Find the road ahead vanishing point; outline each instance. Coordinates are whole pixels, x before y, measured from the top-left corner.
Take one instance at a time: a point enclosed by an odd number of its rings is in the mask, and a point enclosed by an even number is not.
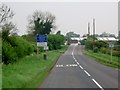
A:
[[[73,44],[74,45],[70,45],[67,51],[61,56],[52,70],[49,75],[40,87],[41,88],[97,88],[103,90],[106,88],[118,88],[118,70],[116,69],[111,68],[101,64],[95,61],[94,61],[87,57],[82,54],[82,52],[83,50],[81,45],[77,45]]]

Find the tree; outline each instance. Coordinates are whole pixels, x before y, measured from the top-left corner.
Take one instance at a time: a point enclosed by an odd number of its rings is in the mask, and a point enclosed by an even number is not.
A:
[[[7,38],[7,36],[9,36],[11,34],[15,33],[17,30],[17,28],[15,24],[14,24],[10,21],[8,20],[14,16],[14,14],[9,7],[4,4],[0,6],[0,25],[2,33],[2,38],[3,40]]]
[[[17,29],[16,25],[15,25],[11,22],[7,23],[5,23],[2,27],[2,38],[3,40],[7,39],[7,37],[11,34],[12,34],[17,31]]]
[[[0,3],[0,26],[2,26],[8,19],[13,17],[14,15],[14,14],[9,7],[4,4],[2,6]]]
[[[51,29],[55,29],[55,24],[54,26],[55,19],[55,15],[54,17],[51,13],[47,12],[46,13],[39,11],[35,11],[32,16],[29,17],[29,23],[28,28],[29,28],[28,32],[30,33],[34,33],[35,35],[38,34],[51,34],[49,33],[53,30]]]
[[[57,31],[57,33],[55,34],[60,35],[61,33],[61,31]]]

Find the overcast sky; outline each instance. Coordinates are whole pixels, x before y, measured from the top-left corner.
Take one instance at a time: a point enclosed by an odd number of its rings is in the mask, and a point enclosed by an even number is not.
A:
[[[91,32],[92,34],[92,28],[93,18],[95,18],[96,22],[96,32],[97,34],[101,34],[102,32],[106,32],[114,34],[117,36],[118,34],[118,3],[116,2],[6,2],[5,4],[9,6],[13,11],[15,14],[14,18],[11,20],[16,24],[19,30],[18,34],[19,33],[21,35],[26,33],[27,31],[28,20],[27,19],[28,16],[33,14],[34,11],[39,10],[43,12],[47,11],[55,15],[56,19],[56,23],[55,23],[57,27],[57,31],[59,30],[64,34],[68,32],[72,31],[81,35],[82,36],[83,34],[87,34],[87,26],[88,22],[90,22],[90,26]]]

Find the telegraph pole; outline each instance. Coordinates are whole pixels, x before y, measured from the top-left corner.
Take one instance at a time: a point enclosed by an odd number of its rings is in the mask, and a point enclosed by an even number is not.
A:
[[[95,37],[95,19],[93,17],[93,49],[94,49]]]

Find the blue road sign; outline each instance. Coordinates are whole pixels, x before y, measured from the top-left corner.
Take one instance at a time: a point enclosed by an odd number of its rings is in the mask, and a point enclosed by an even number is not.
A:
[[[37,38],[37,42],[47,42],[47,35],[39,35],[38,33]]]

